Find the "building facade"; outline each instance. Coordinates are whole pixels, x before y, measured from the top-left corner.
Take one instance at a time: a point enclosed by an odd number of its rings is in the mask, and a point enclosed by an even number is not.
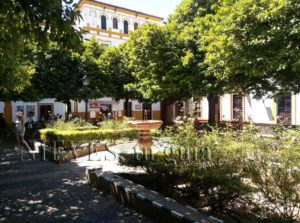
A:
[[[219,104],[220,122],[227,122],[238,121],[242,122],[255,123],[259,125],[273,125],[279,123],[289,125],[300,125],[300,94],[277,96],[278,97],[266,96],[257,100],[253,95],[226,94],[219,97]],[[208,119],[208,102],[206,98],[202,98],[198,99],[194,98],[190,103],[192,103],[192,113],[200,118],[200,120],[207,121]]]

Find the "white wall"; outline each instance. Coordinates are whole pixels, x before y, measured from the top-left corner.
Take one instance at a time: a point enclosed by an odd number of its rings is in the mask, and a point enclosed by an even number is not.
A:
[[[65,118],[66,106],[64,103],[59,102],[55,102],[55,99],[44,99],[38,102],[28,102],[18,101],[12,102],[13,121],[17,120],[15,115],[17,111],[18,113],[18,106],[23,107],[23,113],[25,120],[28,118],[28,113],[26,105],[27,106],[33,106],[35,107],[34,118],[33,116],[34,121],[38,121],[39,110],[39,105],[44,104],[52,104],[53,106],[53,113],[62,115],[63,118]]]
[[[0,100],[0,113],[4,113],[4,102],[1,102]]]
[[[226,94],[222,96],[221,97],[221,106],[220,104],[221,108],[220,120],[225,121],[231,120],[231,96],[230,94]]]
[[[248,95],[244,97],[244,109],[245,121],[252,121],[253,117],[252,119],[252,97],[249,95]]]
[[[159,101],[158,103],[156,103],[152,104],[152,110],[155,111],[160,111],[161,108],[160,103]]]
[[[132,111],[142,111],[143,106],[142,103],[138,102],[140,101],[133,100],[132,103]]]
[[[295,108],[296,115],[295,113],[296,123],[298,125],[300,125],[300,94],[298,94],[294,97],[296,97],[296,110]]]
[[[264,97],[261,99],[253,99],[252,97],[251,104],[252,111],[252,115],[251,117],[253,122],[258,123],[272,124],[274,123],[272,115],[272,108],[273,102],[272,98]]]
[[[208,108],[209,110],[208,102],[207,98],[203,98],[203,100],[201,102],[201,111],[202,109],[201,114],[202,112],[201,116],[202,114],[201,118],[204,119],[208,119]]]

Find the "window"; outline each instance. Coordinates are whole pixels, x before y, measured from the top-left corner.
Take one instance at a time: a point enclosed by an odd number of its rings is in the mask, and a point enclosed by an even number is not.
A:
[[[138,25],[139,27],[138,23],[134,23],[134,30],[138,29]]]
[[[101,18],[101,29],[106,30],[107,29],[107,25],[106,16],[102,15]]]
[[[277,119],[279,123],[286,124],[288,125],[291,124],[291,96],[280,96],[279,98],[278,96],[277,107],[277,113],[278,119]]]
[[[113,18],[113,29],[118,29],[118,22],[117,18]]]
[[[124,23],[124,34],[128,34],[129,32],[128,25],[129,27],[128,21],[125,20]]]
[[[243,97],[240,95],[233,95],[232,98],[232,119],[235,120],[239,121],[243,121]]]
[[[195,117],[201,117],[201,98],[195,98],[194,96],[193,101],[193,113]]]

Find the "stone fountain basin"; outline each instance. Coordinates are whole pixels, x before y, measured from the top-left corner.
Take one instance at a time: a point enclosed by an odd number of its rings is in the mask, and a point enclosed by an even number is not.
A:
[[[161,128],[159,127],[162,125],[162,121],[158,120],[149,120],[145,121],[145,120],[143,121],[130,121],[128,122],[129,126],[129,127],[139,130],[148,130]]]

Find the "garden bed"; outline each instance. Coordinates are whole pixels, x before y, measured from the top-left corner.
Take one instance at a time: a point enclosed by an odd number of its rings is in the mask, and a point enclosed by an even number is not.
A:
[[[160,184],[160,185],[154,184],[152,178],[151,180],[147,174],[138,173],[140,174],[120,173],[122,174],[117,174],[121,177],[143,186],[150,189],[151,190],[156,191],[164,196],[169,197],[175,200],[181,204],[185,206],[190,207],[196,210],[206,214],[209,215],[213,215],[217,218],[227,223],[260,223],[259,219],[254,216],[253,214],[247,213],[242,213],[242,210],[239,214],[237,210],[237,212],[229,214],[221,213],[214,213],[207,211],[204,209],[199,209],[198,203],[198,199],[195,198],[182,196],[182,193],[179,191],[174,191],[170,193],[167,188]]]
[[[220,216],[225,216],[228,222],[299,222],[300,200],[300,130],[281,128],[274,131],[273,137],[262,137],[254,126],[250,126],[242,131],[238,131],[213,129],[199,132],[195,130],[192,124],[186,123],[168,128],[161,134],[164,138],[163,142],[168,146],[169,151],[154,153],[150,156],[140,157],[130,154],[122,154],[121,164],[144,169],[146,175],[126,175],[128,179],[152,188],[179,201],[189,203],[199,210],[204,210],[210,213],[216,213]]]

